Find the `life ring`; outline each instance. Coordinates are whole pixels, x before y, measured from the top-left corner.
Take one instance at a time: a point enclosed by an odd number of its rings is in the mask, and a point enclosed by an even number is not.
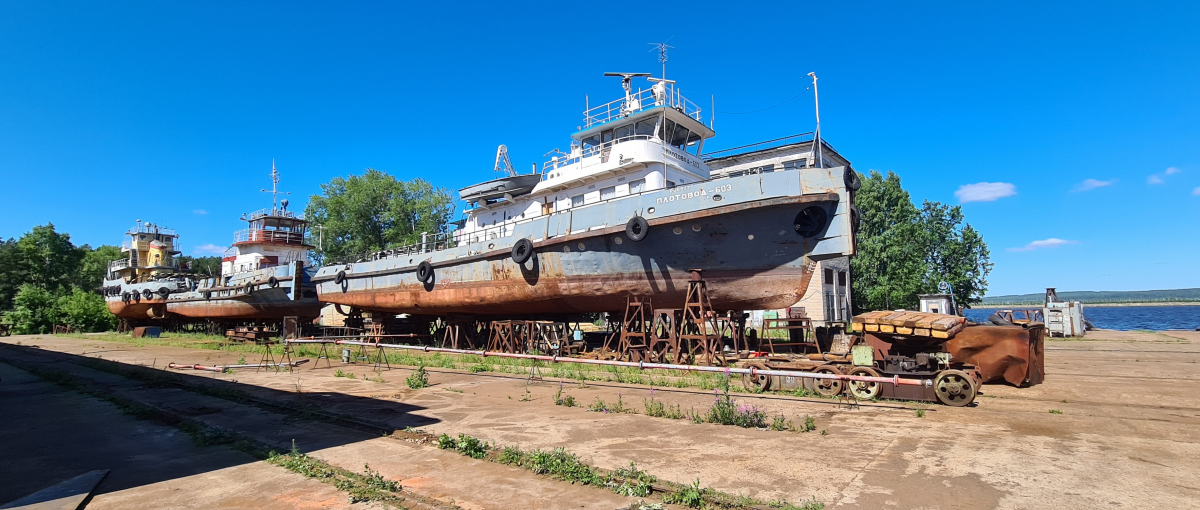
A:
[[[278,287],[279,283],[279,281],[275,276],[271,276],[268,280],[268,286],[272,288],[274,288]]]
[[[511,255],[514,262],[518,264],[524,264],[533,254],[533,243],[527,238],[522,238],[515,243],[512,249]]]
[[[861,180],[857,172],[852,169],[851,167],[847,166],[844,173],[844,182],[847,189],[851,191],[858,191],[861,187]]]
[[[416,272],[417,279],[422,283],[430,283],[433,279],[434,275],[434,271],[430,262],[428,261],[423,261],[418,264]]]
[[[644,239],[648,233],[649,226],[647,220],[640,216],[635,215],[627,222],[626,229],[626,236],[631,240],[636,242]]]
[[[342,285],[344,281],[345,282],[347,275],[345,270],[340,270],[336,275],[334,279],[334,283],[338,285]]]

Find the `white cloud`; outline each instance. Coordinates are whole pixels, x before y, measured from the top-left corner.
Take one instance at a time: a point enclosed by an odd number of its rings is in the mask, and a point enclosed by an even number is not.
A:
[[[981,183],[962,185],[955,193],[955,195],[961,203],[994,201],[1000,198],[1016,195],[1015,186],[1010,183],[996,182],[998,183],[980,182]]]
[[[1021,247],[1008,248],[1007,251],[1012,251],[1016,252],[1023,251],[1031,251],[1044,248],[1049,248],[1069,244],[1074,244],[1077,242],[1055,238],[1049,238],[1049,239],[1033,241],[1026,245]]]
[[[1193,196],[1200,196],[1200,187],[1198,187],[1194,189],[1192,193]]]
[[[1177,174],[1183,171],[1176,167],[1170,167],[1160,174],[1153,174],[1147,177],[1147,184],[1163,184],[1165,181],[1165,176]]]
[[[192,211],[195,214],[202,215],[206,215],[209,213],[205,210],[201,209],[196,209]]]
[[[1102,187],[1109,186],[1117,182],[1117,179],[1113,179],[1105,181],[1089,178],[1076,185],[1072,192],[1080,192]]]
[[[226,247],[215,245],[210,243],[197,246],[194,247],[192,251],[194,255],[223,255],[226,249]]]

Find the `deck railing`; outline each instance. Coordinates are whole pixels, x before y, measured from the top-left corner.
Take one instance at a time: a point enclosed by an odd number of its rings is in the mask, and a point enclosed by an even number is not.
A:
[[[715,159],[727,157],[799,143],[811,141],[815,138],[813,132],[808,132],[789,136],[721,150],[704,154],[700,157],[706,162]]]
[[[243,229],[235,233],[234,243],[251,242],[256,242],[278,244],[284,244],[303,245],[305,240],[304,234],[299,232],[291,232],[267,229]]]
[[[701,109],[696,105],[682,96],[674,84],[664,83],[663,93],[656,97],[653,88],[647,89],[640,89],[630,94],[628,98],[621,98],[589,109],[584,112],[584,127],[586,128],[628,116],[648,108],[659,106],[670,106],[699,121],[701,120]]]

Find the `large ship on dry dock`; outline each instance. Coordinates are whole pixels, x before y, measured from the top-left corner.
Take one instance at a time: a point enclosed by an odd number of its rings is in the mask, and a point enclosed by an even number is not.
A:
[[[310,321],[319,315],[321,306],[314,287],[310,280],[316,268],[306,265],[308,251],[313,248],[306,240],[308,221],[288,209],[288,200],[277,200],[279,175],[273,166],[272,171],[273,194],[272,207],[244,215],[240,218],[247,223],[247,228],[235,232],[233,243],[223,256],[220,276],[196,279],[187,290],[170,294],[167,300],[167,312],[187,319],[216,321],[271,321],[291,317]]]
[[[684,303],[690,269],[702,269],[713,308],[724,310],[772,309],[794,305],[807,289],[815,261],[854,253],[852,192],[859,182],[846,161],[817,137],[795,136],[704,155],[704,144],[716,134],[695,104],[683,97],[672,81],[649,77],[650,88],[633,90],[632,80],[649,74],[613,74],[621,76],[625,97],[585,110],[580,131],[571,135],[571,147],[543,164],[540,173],[504,177],[460,190],[467,217],[451,232],[429,234],[419,242],[321,268],[314,278],[322,301],[370,311],[424,315],[461,314],[495,316],[613,311],[625,308],[628,294],[653,296],[656,303]]]
[[[301,216],[287,210],[288,200],[273,200],[272,207],[244,215],[248,228],[235,232],[233,243],[222,259],[220,275],[203,277],[178,266],[175,246],[179,236],[172,230],[145,223],[127,232],[122,248],[127,257],[111,262],[102,290],[111,312],[124,320],[170,319],[182,322],[205,322],[219,325],[263,321],[275,321],[288,317],[311,321],[319,315],[321,306],[310,278],[316,270],[306,264],[308,250],[313,247],[306,242],[307,221]],[[278,184],[278,173],[273,167],[272,180]]]
[[[137,321],[164,318],[168,317],[167,298],[171,293],[186,289],[192,283],[180,272],[175,245],[179,235],[174,230],[138,220],[136,227],[126,232],[121,248],[122,258],[110,262],[101,290],[109,310],[116,316],[124,321]]]

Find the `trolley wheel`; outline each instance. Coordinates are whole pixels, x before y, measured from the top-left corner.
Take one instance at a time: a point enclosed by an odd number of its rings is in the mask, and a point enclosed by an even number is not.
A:
[[[881,389],[881,384],[877,382],[870,382],[848,381],[848,390],[853,396],[859,400],[872,400],[878,397]],[[876,377],[880,377],[880,374],[872,368],[868,367],[855,367],[849,371],[847,375],[855,376]]]
[[[771,376],[756,373],[752,376],[751,374],[742,374],[742,381],[744,388],[752,392],[759,393],[764,392],[769,390],[771,385]],[[765,370],[767,367],[760,365],[754,365],[746,368],[752,368],[758,370]]]
[[[844,381],[837,379],[814,379],[814,388],[817,394],[826,397],[833,397],[841,394],[844,388]],[[822,365],[814,370],[815,373],[841,375],[842,373],[838,368],[832,365]]]
[[[936,377],[934,383],[935,394],[940,402],[948,406],[961,407],[970,404],[976,396],[978,388],[975,380],[966,373],[960,370],[946,370],[939,373]]]

